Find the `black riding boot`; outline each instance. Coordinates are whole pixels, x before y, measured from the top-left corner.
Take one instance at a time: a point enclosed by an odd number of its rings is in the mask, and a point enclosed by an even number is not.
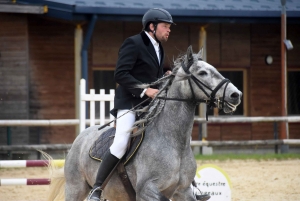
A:
[[[100,201],[100,197],[102,192],[101,186],[110,173],[117,164],[119,160],[119,159],[110,153],[110,150],[108,150],[105,154],[101,163],[99,167],[95,183],[92,190],[90,192],[88,196],[87,201]]]

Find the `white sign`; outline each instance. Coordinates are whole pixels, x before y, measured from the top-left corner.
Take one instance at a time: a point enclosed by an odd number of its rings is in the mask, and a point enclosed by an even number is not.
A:
[[[211,196],[212,197],[208,200],[211,201],[230,201],[231,199],[231,184],[228,176],[222,169],[215,165],[210,164],[206,164],[197,168],[195,179],[196,182],[199,189],[201,190],[202,194],[207,194]]]

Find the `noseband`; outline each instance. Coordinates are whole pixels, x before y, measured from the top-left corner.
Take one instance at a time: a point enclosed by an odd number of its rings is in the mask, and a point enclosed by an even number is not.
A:
[[[188,102],[194,102],[197,104],[202,103],[206,103],[208,109],[216,108],[223,109],[224,107],[225,99],[225,92],[227,87],[230,82],[230,80],[226,78],[221,81],[216,87],[215,89],[212,89],[205,84],[193,75],[189,70],[189,68],[193,65],[194,61],[190,59],[187,66],[185,65],[183,61],[182,61],[181,65],[183,69],[186,73],[191,75],[189,79],[188,80],[192,94],[192,99],[182,99],[176,98],[158,97],[156,98],[167,100],[183,101]],[[197,86],[202,90],[207,97],[209,99],[196,99],[196,98],[193,87],[191,83],[191,78]],[[218,91],[225,83],[225,86],[222,99],[221,102],[218,97],[217,99],[215,96]],[[208,120],[208,112],[206,112],[206,120]],[[204,88],[212,92],[209,94]],[[198,59],[201,60],[202,62],[202,59]],[[219,104],[222,103],[221,105]]]

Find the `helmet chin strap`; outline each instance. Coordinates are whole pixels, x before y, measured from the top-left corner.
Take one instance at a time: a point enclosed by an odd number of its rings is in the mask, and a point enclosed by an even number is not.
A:
[[[158,43],[161,42],[157,39],[156,35],[156,32],[157,24],[154,24],[154,30],[152,31],[151,29],[150,32],[152,32],[157,43],[158,41]]]

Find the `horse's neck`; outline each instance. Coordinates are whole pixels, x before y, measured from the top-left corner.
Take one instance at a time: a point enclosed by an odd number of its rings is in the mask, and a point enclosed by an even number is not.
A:
[[[160,129],[162,129],[165,137],[175,145],[176,144],[181,147],[185,147],[190,145],[191,132],[192,130],[194,119],[195,105],[189,102],[175,101],[171,100],[167,100],[165,104],[164,108],[156,124],[160,124]],[[168,98],[187,98],[185,94],[181,93],[183,89],[178,86],[171,86],[168,92]]]
[[[197,106],[195,104],[191,102],[179,101],[168,101],[167,99],[165,106],[165,110],[169,115],[169,119],[171,119],[175,122],[176,122],[180,123],[177,125],[182,125],[182,124],[186,125],[190,125],[194,124],[190,121],[194,118],[195,107]],[[187,96],[187,91],[190,92],[190,88],[188,87],[184,87],[181,85],[177,86],[175,85],[170,88],[167,96],[171,98],[185,99],[189,99],[192,97]]]

